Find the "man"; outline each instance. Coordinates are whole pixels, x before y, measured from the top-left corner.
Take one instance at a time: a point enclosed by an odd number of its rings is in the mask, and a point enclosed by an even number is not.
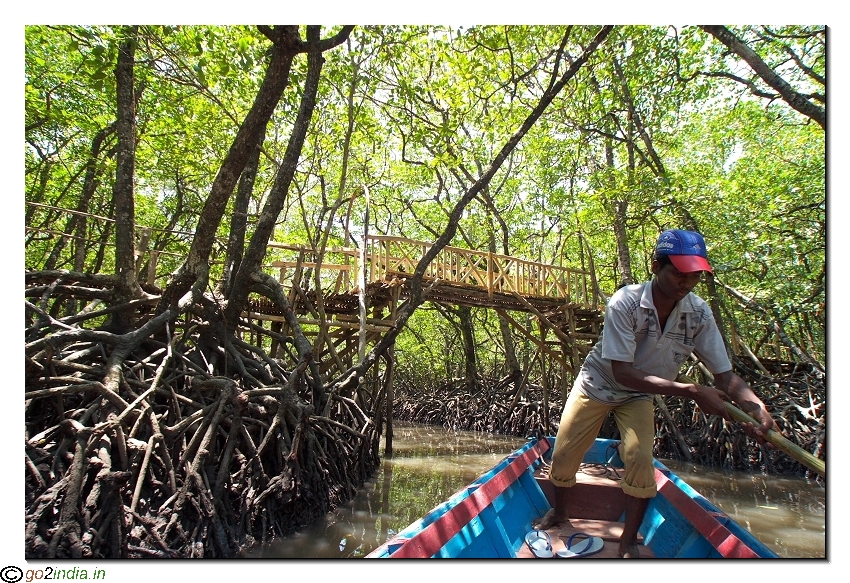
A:
[[[593,443],[608,411],[612,410],[621,435],[620,455],[626,468],[621,484],[627,500],[625,522],[619,545],[619,556],[629,558],[638,557],[637,535],[650,499],[656,495],[652,453],[655,432],[653,394],[692,398],[705,413],[718,415],[730,420],[723,401],[732,400],[759,423],[758,428],[746,423],[744,430],[762,444],[768,430],[774,428],[774,422],[764,405],[743,379],[733,373],[721,335],[706,302],[691,292],[705,271],[712,272],[703,237],[694,231],[666,230],[658,238],[651,266],[654,277],[647,283],[624,286],[611,297],[606,309],[604,333],[585,360],[565,405],[555,443],[549,479],[555,487],[554,506],[535,526],[543,531],[568,520],[569,488],[577,483],[575,476],[584,454]],[[694,351],[714,376],[716,387],[676,382],[681,366]]]

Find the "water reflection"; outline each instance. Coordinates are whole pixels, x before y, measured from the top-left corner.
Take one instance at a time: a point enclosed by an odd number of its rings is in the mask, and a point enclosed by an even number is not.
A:
[[[525,443],[525,439],[472,432],[452,432],[433,426],[395,426],[393,447],[394,457],[384,461],[371,480],[364,484],[357,496],[345,505],[328,514],[324,521],[264,547],[259,547],[244,554],[249,558],[354,558],[363,557],[400,531],[477,478],[510,453]]]
[[[363,557],[456,492],[470,483],[523,443],[525,439],[472,432],[456,432],[434,427],[405,425],[395,428],[394,457],[384,461],[371,480],[364,485],[356,497],[312,526],[264,547],[258,547],[244,554],[249,558],[358,558]],[[665,464],[737,521],[746,527],[782,557],[825,558],[825,493],[821,485],[801,479],[789,479],[704,468],[691,464],[664,460]]]

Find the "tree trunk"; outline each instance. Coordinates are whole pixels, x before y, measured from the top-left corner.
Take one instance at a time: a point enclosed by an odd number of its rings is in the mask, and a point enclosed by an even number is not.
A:
[[[651,137],[644,124],[635,103],[624,74],[618,60],[614,57],[613,62],[614,70],[620,81],[620,88],[621,92],[620,96],[628,111],[629,126],[634,128],[637,132],[646,149],[646,154],[644,158],[657,176],[661,177],[666,179],[666,170],[662,161],[655,149]],[[630,144],[635,145],[634,139],[629,139]]]
[[[632,270],[626,226],[626,221],[628,205],[628,200],[610,200],[607,196],[603,196],[603,203],[613,215],[613,230],[617,246],[618,270],[620,274],[618,288],[635,282]],[[613,143],[611,136],[614,132],[608,128],[604,142],[605,164],[608,169],[610,178],[608,182],[608,186],[611,192],[618,192],[618,186],[616,180],[616,164]],[[630,173],[633,166],[633,152],[634,146],[630,139],[626,143],[629,154],[629,165]],[[606,125],[612,117],[607,115],[604,121]],[[596,84],[594,79],[596,90],[601,92],[601,88]]]
[[[825,131],[826,117],[825,110],[808,101],[807,97],[799,93],[763,61],[759,55],[724,26],[718,25],[701,25],[700,28],[713,36],[730,50],[744,60],[761,79],[780,94],[783,99],[791,107],[800,113],[816,122]]]
[[[465,371],[465,385],[469,390],[476,386],[478,377],[476,350],[474,334],[474,326],[470,307],[466,306],[459,306],[457,310],[460,322],[460,328],[462,337]]]
[[[115,71],[117,100],[117,117],[116,128],[118,139],[116,158],[116,177],[113,187],[113,199],[115,207],[115,264],[118,281],[115,292],[114,303],[123,304],[142,294],[136,278],[134,189],[135,147],[135,128],[134,61],[138,35],[138,26],[134,25],[122,28],[123,38],[119,46],[118,64]],[[130,330],[133,325],[132,310],[122,310],[113,314],[106,328],[118,333]]]
[[[239,181],[231,221],[225,265],[220,291],[227,296],[232,288],[233,279],[238,271],[243,256],[247,229],[247,216],[250,199],[253,193],[254,185],[258,170],[262,144],[265,138],[266,128],[264,126],[252,153],[247,162]]]
[[[235,329],[239,314],[244,310],[251,288],[251,281],[248,275],[260,270],[279,215],[284,205],[297,165],[315,106],[322,66],[324,59],[320,51],[315,50],[308,52],[308,71],[300,106],[284,156],[262,211],[229,295],[225,319],[230,330]],[[319,31],[317,26],[309,26],[308,31],[308,42],[315,42]]]
[[[504,348],[506,364],[514,385],[513,390],[518,393],[521,387],[519,383],[522,378],[522,373],[518,359],[516,355],[516,349],[514,340],[509,322],[499,314],[497,314],[499,324],[499,328]],[[488,215],[491,235],[489,239],[489,250],[492,254],[497,252],[496,245],[495,228],[493,224],[494,219],[498,221],[502,235],[503,248],[502,253],[506,255],[510,255],[508,244],[508,237],[509,229],[493,204],[488,192],[486,198],[490,212]]]
[[[324,57],[322,55],[322,44],[319,38],[320,26],[307,26],[308,70],[301,102],[284,157],[239,269],[229,296],[224,315],[225,329],[228,336],[235,330],[239,316],[247,303],[250,292],[254,289],[255,284],[270,285],[272,280],[263,276],[262,264],[267,248],[293,179],[315,105]],[[299,359],[299,367],[303,363],[310,368],[312,377],[313,405],[318,411],[324,408],[326,397],[318,364],[312,356],[312,349],[296,322],[293,331]],[[335,39],[336,44],[343,42],[353,27],[346,27]],[[279,308],[286,310],[290,308],[281,292],[276,296],[280,299]]]
[[[265,27],[259,28],[272,42],[270,61],[260,88],[252,106],[245,118],[215,178],[200,214],[192,243],[186,260],[178,270],[165,292],[158,310],[162,310],[174,303],[192,286],[198,293],[205,289],[208,276],[208,262],[215,236],[229,198],[250,157],[259,145],[267,124],[273,113],[288,82],[290,68],[294,56],[300,51],[301,43],[297,26],[278,26],[273,28]]]
[[[321,53],[345,41],[354,26],[345,26],[333,38],[306,43],[299,36],[298,25],[279,25],[274,27],[258,26],[259,30],[272,41],[270,62],[256,99],[241,126],[214,181],[200,215],[194,238],[188,256],[164,294],[159,310],[176,301],[191,287],[198,293],[205,289],[208,277],[208,262],[215,236],[230,196],[252,153],[260,143],[266,127],[288,83],[292,61],[297,54],[309,51]],[[279,177],[291,171],[282,170],[277,173]],[[285,158],[284,165],[289,162]]]
[[[87,165],[81,196],[77,209],[81,213],[89,211],[90,202],[98,186],[97,167],[103,144],[106,138],[117,130],[114,123],[100,131],[93,141],[89,159]],[[87,235],[87,219],[86,215],[80,215],[76,225],[76,241],[74,247],[74,257],[73,270],[81,272],[85,271],[86,244],[85,240]]]
[[[624,200],[619,201],[614,201],[614,229],[618,252],[618,261],[620,269],[620,286],[628,285],[635,282],[632,271],[628,241],[626,229],[626,213],[628,206],[628,202]]]
[[[59,258],[69,239],[73,241],[72,237],[76,239],[72,245],[74,252],[73,270],[83,272],[84,268],[84,262],[86,250],[85,240],[86,234],[87,217],[84,213],[88,213],[90,201],[98,185],[97,172],[98,164],[106,138],[115,131],[115,123],[95,133],[89,152],[89,156],[86,162],[82,189],[76,207],[77,213],[70,214],[67,219],[63,231],[65,236],[59,237],[50,254],[44,263],[43,270],[56,270]]]

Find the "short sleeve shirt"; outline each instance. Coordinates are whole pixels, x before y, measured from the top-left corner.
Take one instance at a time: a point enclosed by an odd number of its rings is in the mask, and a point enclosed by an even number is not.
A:
[[[636,369],[669,380],[675,380],[682,366],[692,353],[696,353],[713,374],[723,373],[732,369],[723,341],[708,304],[693,293],[678,301],[667,320],[665,330],[661,332],[649,282],[626,286],[616,292],[607,305],[602,336],[587,356],[579,374],[578,386],[590,398],[603,403],[619,404],[640,399],[650,399],[652,395],[632,390],[615,381],[611,365],[612,360],[631,362]]]

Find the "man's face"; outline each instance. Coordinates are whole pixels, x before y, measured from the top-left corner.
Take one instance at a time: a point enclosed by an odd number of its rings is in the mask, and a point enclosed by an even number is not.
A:
[[[672,264],[668,264],[661,267],[657,261],[652,261],[652,271],[655,275],[658,288],[666,297],[674,301],[678,301],[682,299],[695,288],[700,281],[703,272],[699,271],[684,273],[675,268]]]

